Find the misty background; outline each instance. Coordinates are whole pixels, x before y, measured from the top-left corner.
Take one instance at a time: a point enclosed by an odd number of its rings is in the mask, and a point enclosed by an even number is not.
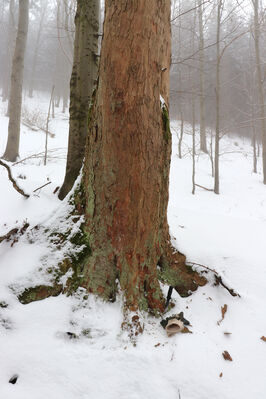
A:
[[[196,123],[200,123],[200,98],[204,99],[206,127],[215,129],[216,108],[215,101],[217,57],[217,1],[210,1],[172,0],[172,57],[170,93],[171,97],[171,117],[192,123],[192,104],[194,103]],[[220,65],[220,134],[232,133],[252,137],[254,133],[260,142],[260,120],[258,108],[259,103],[256,76],[256,63],[254,41],[253,12],[252,0],[239,1],[235,0],[225,0],[223,7],[220,28],[220,50],[222,54]],[[50,92],[53,85],[55,85],[55,106],[64,112],[69,105],[69,84],[72,66],[75,28],[74,22],[76,7],[76,0],[31,0],[30,5],[30,18],[24,70],[23,95],[33,97],[36,91]],[[1,101],[8,101],[10,81],[10,72],[16,35],[18,15],[18,0],[0,0],[0,67]],[[265,0],[260,2],[259,12],[260,44],[265,43],[266,29]],[[260,45],[263,84],[266,78],[265,60],[266,56],[265,45]],[[202,28],[199,22],[199,9],[202,13]],[[200,70],[203,74],[204,86],[202,90]],[[203,35],[203,46],[201,47]]]

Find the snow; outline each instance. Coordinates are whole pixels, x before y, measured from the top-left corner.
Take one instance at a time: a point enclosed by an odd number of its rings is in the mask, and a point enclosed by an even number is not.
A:
[[[33,233],[32,244],[23,237],[11,247],[11,242],[0,243],[0,302],[6,302],[9,307],[0,307],[0,338],[1,356],[0,379],[0,398],[11,399],[83,399],[87,398],[108,399],[155,399],[159,398],[176,399],[260,399],[266,397],[266,343],[259,338],[266,334],[265,302],[266,263],[264,259],[266,230],[266,197],[261,172],[257,175],[252,173],[252,153],[249,141],[234,137],[224,137],[221,144],[224,154],[221,158],[221,192],[220,196],[197,187],[195,196],[191,194],[191,176],[192,164],[189,152],[192,136],[185,133],[183,148],[184,158],[180,160],[177,155],[177,135],[180,123],[173,121],[173,148],[170,189],[169,220],[171,232],[179,250],[187,255],[188,260],[214,268],[242,297],[232,297],[222,286],[214,287],[211,275],[209,284],[187,298],[181,298],[174,292],[175,307],[169,314],[182,312],[191,323],[192,334],[179,334],[169,339],[157,319],[140,314],[141,321],[145,326],[144,333],[138,337],[134,346],[125,331],[121,331],[123,299],[113,304],[107,304],[92,296],[84,297],[85,293],[81,290],[71,297],[62,295],[26,305],[19,304],[15,293],[24,287],[50,281],[41,268],[50,266],[64,254],[52,250],[44,234]],[[39,224],[42,232],[48,226],[55,226],[67,210],[67,204],[59,201],[53,190],[62,183],[64,175],[68,128],[67,116],[56,110],[56,119],[51,121],[50,129],[56,136],[47,140],[52,156],[44,167],[42,158],[29,159],[12,167],[13,174],[22,188],[32,196],[26,200],[14,190],[4,168],[0,169],[1,198],[0,235],[6,234],[12,227],[21,227],[25,220],[32,226]],[[20,158],[44,151],[45,135],[22,126]],[[213,181],[210,172],[210,161],[207,155],[201,153],[196,162],[197,183],[212,189]],[[40,95],[33,100],[25,99],[28,109],[38,108],[46,115],[49,98]],[[7,134],[8,119],[0,111],[0,153],[4,151]],[[229,306],[223,321],[218,325],[223,304]],[[226,349],[232,357],[232,362],[224,360],[222,354]],[[33,190],[49,181],[52,183],[34,194]],[[13,385],[8,382],[14,374],[18,375],[17,383]],[[185,131],[190,132],[190,125],[185,125]],[[62,230],[68,226],[61,224]]]

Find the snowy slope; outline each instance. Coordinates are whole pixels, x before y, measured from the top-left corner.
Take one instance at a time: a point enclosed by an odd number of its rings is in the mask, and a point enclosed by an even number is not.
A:
[[[217,196],[210,192],[197,188],[195,196],[191,195],[191,158],[189,154],[181,160],[177,158],[177,136],[179,125],[176,121],[174,125],[169,212],[170,228],[179,250],[187,254],[189,261],[206,265],[217,270],[228,284],[241,294],[241,298],[233,298],[223,287],[214,287],[212,281],[190,297],[183,299],[173,293],[176,305],[170,314],[183,311],[192,325],[192,334],[183,334],[168,338],[156,319],[144,316],[145,329],[134,347],[125,332],[121,332],[122,314],[122,301],[112,304],[105,304],[92,296],[82,301],[84,294],[81,290],[75,297],[61,296],[25,305],[20,304],[10,287],[37,282],[43,278],[38,271],[43,259],[49,255],[49,250],[42,239],[31,244],[22,239],[11,248],[9,243],[0,243],[0,302],[5,302],[8,306],[0,309],[0,398],[11,399],[88,399],[155,399],[159,398],[176,399],[262,399],[266,397],[266,343],[259,338],[266,335],[265,305],[266,301],[266,263],[264,259],[266,230],[266,189],[261,182],[262,177],[251,173],[252,167],[251,150],[248,142],[233,138],[222,139],[223,151],[231,152],[221,158],[221,194]],[[0,168],[0,209],[0,236],[27,220],[32,226],[38,223],[49,224],[63,205],[52,192],[63,180],[68,130],[67,118],[58,112],[55,120],[51,122],[50,130],[56,134],[54,138],[49,138],[49,148],[54,156],[45,168],[40,158],[28,160],[13,167],[13,173],[20,185],[29,193],[49,180],[50,184],[26,200],[15,191],[8,180],[5,169]],[[22,126],[20,159],[43,151],[45,135],[40,132],[34,132]],[[213,182],[210,173],[210,161],[205,154],[197,158],[197,183],[212,188]],[[8,121],[3,112],[0,116],[0,152],[4,152]],[[30,110],[38,107],[45,113],[48,107],[47,98],[39,97],[37,103],[27,100]],[[191,135],[184,135],[184,154],[191,145]],[[223,321],[218,325],[223,304],[229,306]],[[234,361],[225,361],[222,354],[226,349]],[[12,385],[8,381],[15,373],[19,376],[16,384]],[[19,179],[21,174],[27,179]],[[234,151],[243,151],[244,155]],[[70,337],[67,332],[75,334]]]

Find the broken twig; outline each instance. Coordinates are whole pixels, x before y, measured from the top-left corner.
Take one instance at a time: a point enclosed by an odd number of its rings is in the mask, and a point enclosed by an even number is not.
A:
[[[210,189],[198,184],[195,184],[195,186],[196,186],[203,189],[207,191],[215,191],[212,189]]]
[[[44,187],[52,183],[50,182],[47,183],[39,187],[32,192],[35,192]]]
[[[8,173],[8,177],[10,181],[11,181],[14,188],[14,189],[26,198],[28,198],[31,196],[27,194],[26,194],[17,184],[12,175],[10,167],[7,164],[0,160],[0,165],[6,168]]]
[[[207,266],[198,263],[192,262],[186,262],[189,264],[193,266],[198,266],[203,268],[214,273],[216,285],[221,285],[234,297],[239,296],[237,297],[242,297],[238,293],[233,290],[235,289],[230,288],[226,285],[222,279],[222,278],[215,269],[212,269]]]

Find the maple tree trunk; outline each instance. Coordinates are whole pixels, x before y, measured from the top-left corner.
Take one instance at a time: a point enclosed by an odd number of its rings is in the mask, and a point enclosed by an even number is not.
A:
[[[85,153],[85,144],[88,131],[88,113],[98,71],[98,63],[97,59],[98,45],[99,15],[99,0],[94,0],[90,2],[82,0],[78,0],[75,21],[76,26],[74,50],[74,56],[72,73],[70,85],[70,120],[69,133],[68,152],[65,179],[59,193],[59,198],[63,199],[71,189],[80,171]]]
[[[148,2],[144,0],[132,1],[113,0],[106,3],[104,30],[99,73],[99,80],[90,123],[80,195],[80,199],[84,205],[85,219],[84,232],[90,247],[89,255],[77,266],[76,276],[80,276],[79,284],[91,292],[99,295],[108,300],[115,300],[118,280],[125,295],[126,305],[130,310],[142,309],[160,313],[164,311],[165,301],[159,285],[159,280],[175,287],[181,295],[188,295],[190,291],[205,283],[203,279],[185,265],[185,256],[173,249],[170,240],[167,218],[169,172],[171,153],[171,136],[168,115],[170,52],[170,0]]]

